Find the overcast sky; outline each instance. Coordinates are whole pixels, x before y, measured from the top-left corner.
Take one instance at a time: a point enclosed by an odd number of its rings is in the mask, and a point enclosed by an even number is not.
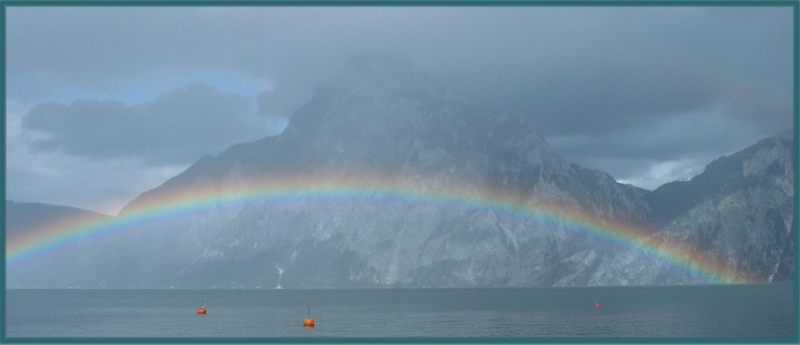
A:
[[[42,202],[80,207],[115,214],[124,203],[180,172],[203,155],[220,151],[230,145],[280,133],[293,111],[308,100],[314,87],[339,72],[346,60],[354,55],[374,53],[398,55],[410,59],[418,68],[453,91],[484,106],[530,117],[554,149],[568,160],[608,172],[617,179],[650,189],[669,181],[692,177],[714,158],[734,152],[792,126],[792,9],[788,7],[559,7],[425,7],[421,8],[363,7],[296,8],[286,7],[177,8],[8,7],[7,12],[7,146],[7,197],[12,200]]]

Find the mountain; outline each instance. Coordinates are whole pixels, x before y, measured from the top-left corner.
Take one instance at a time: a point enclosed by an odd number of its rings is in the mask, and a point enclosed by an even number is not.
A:
[[[94,261],[98,255],[105,254],[104,246],[109,242],[98,240],[83,239],[73,246],[48,252],[47,255],[41,255],[35,260],[27,260],[7,271],[7,286],[11,288],[73,287],[80,286],[82,282],[91,282],[92,286],[97,279],[90,268],[94,266]],[[109,219],[109,216],[86,210],[70,207],[38,203],[18,202],[6,200],[5,206],[6,215],[5,224],[7,243],[13,243],[23,235],[47,227],[51,224],[55,224],[75,219],[90,219],[99,221]]]
[[[792,132],[788,131],[778,136],[764,139],[753,145],[728,156],[720,157],[706,166],[703,172],[688,181],[677,181],[664,184],[644,197],[651,210],[651,222],[660,230],[652,237],[664,242],[678,241],[691,251],[719,258],[728,270],[760,282],[790,281],[794,273],[793,215],[793,181],[792,158],[793,139]],[[675,268],[658,261],[645,269],[632,258],[637,255],[629,250],[598,266],[598,272],[608,271],[608,275],[624,281],[645,281],[652,284],[677,284]]]
[[[88,282],[109,287],[289,288],[378,287],[561,286],[707,283],[706,278],[652,258],[628,245],[606,240],[574,226],[567,212],[555,217],[491,207],[494,198],[471,200],[467,196],[504,196],[504,201],[524,208],[542,204],[581,213],[601,227],[620,223],[637,224],[647,238],[678,241],[693,251],[722,258],[727,268],[768,281],[788,280],[794,273],[790,231],[792,204],[791,134],[769,139],[713,163],[691,181],[670,183],[652,192],[616,182],[609,174],[570,163],[558,156],[536,130],[534,116],[514,116],[489,110],[460,98],[419,74],[408,60],[382,56],[363,56],[348,62],[340,76],[319,87],[311,101],[293,115],[286,130],[277,136],[232,146],[220,154],[206,156],[159,187],[141,194],[121,211],[119,217],[133,217],[150,205],[195,191],[210,192],[212,201],[234,187],[269,182],[314,186],[321,181],[336,185],[412,186],[416,194],[401,194],[401,200],[390,200],[378,189],[364,189],[332,201],[308,195],[293,195],[269,202],[229,203],[214,201],[192,213],[118,232],[90,267],[99,275]]]
[[[360,203],[254,206],[214,210],[173,226],[144,231],[169,240],[148,245],[147,237],[128,239],[140,250],[155,254],[143,257],[141,276],[155,284],[228,287],[233,286],[276,286],[280,278],[282,287],[473,286],[579,285],[587,283],[598,260],[613,254],[612,248],[569,230],[565,224],[534,224],[509,218],[490,208],[453,209],[432,207],[425,204],[401,204],[385,207],[374,194],[375,203]],[[413,66],[405,60],[372,57],[351,62],[337,80],[319,90],[313,100],[294,115],[284,134],[251,143],[237,145],[216,156],[206,157],[183,173],[130,203],[126,211],[182,189],[220,188],[298,171],[356,185],[364,175],[397,181],[412,181],[419,190],[441,191],[451,181],[467,181],[468,188],[520,191],[523,198],[547,200],[603,217],[645,221],[649,213],[642,189],[617,183],[610,175],[566,162],[554,152],[536,130],[532,121],[487,110],[459,99],[415,73]]]
[[[793,206],[792,133],[788,131],[776,137],[765,139],[741,151],[711,162],[702,173],[687,181],[671,182],[660,187],[645,197],[654,211],[653,218],[662,224],[665,235],[691,243],[704,252],[714,256],[727,257],[728,264],[736,270],[757,275],[766,281],[785,280],[790,278],[794,253],[792,236],[793,222]]]

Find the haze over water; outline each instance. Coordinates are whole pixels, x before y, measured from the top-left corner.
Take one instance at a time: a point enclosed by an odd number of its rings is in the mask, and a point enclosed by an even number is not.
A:
[[[789,284],[734,286],[537,288],[474,289],[272,290],[9,290],[7,297],[7,337],[359,337],[724,337],[746,337],[787,338],[795,334],[796,320],[794,313],[793,286]],[[317,325],[313,330],[300,326],[310,304]],[[195,315],[194,310],[202,301],[208,303],[209,313],[205,316]]]

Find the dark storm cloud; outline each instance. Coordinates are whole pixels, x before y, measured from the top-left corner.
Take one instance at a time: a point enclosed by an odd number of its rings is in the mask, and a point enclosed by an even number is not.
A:
[[[629,181],[641,187],[652,189],[668,181],[689,178],[702,171],[704,166],[720,156],[729,154],[742,149],[769,135],[775,135],[767,125],[749,120],[730,105],[715,105],[677,114],[672,114],[655,118],[650,123],[620,128],[598,135],[580,134],[550,137],[549,143],[577,163],[602,170],[619,179]]]
[[[715,105],[675,114],[653,118],[649,123],[632,126],[619,127],[599,135],[581,134],[551,137],[550,143],[573,155],[583,154],[587,156],[608,158],[619,156],[636,159],[668,160],[675,157],[675,151],[694,154],[710,154],[732,150],[739,150],[745,147],[730,147],[729,143],[743,140],[745,145],[749,145],[762,138],[756,134],[759,130],[751,131],[752,127],[759,125],[745,119],[729,106]],[[777,135],[777,132],[769,134]]]
[[[261,8],[11,8],[8,63],[14,75],[65,81],[98,90],[114,85],[119,78],[172,75],[212,70],[233,70],[255,78],[274,80],[277,90],[285,90],[280,99],[307,97],[314,85],[334,74],[349,56],[377,51],[405,55],[452,86],[501,108],[537,114],[544,133],[594,130],[605,126],[578,126],[568,119],[590,116],[638,122],[641,117],[631,115],[681,111],[704,105],[739,88],[755,90],[758,94],[791,87],[791,8],[539,8]]]
[[[480,105],[530,117],[557,151],[573,161],[611,172],[616,177],[660,169],[664,162],[695,162],[693,157],[725,155],[792,126],[792,7],[477,7],[407,8],[377,7],[137,8],[8,8],[8,95],[35,104],[54,99],[111,99],[122,100],[148,89],[152,97],[209,73],[229,75],[245,84],[260,83],[267,85],[258,97],[248,96],[267,122],[286,117],[309,98],[315,86],[335,75],[350,56],[375,52],[405,56],[432,77]],[[73,135],[79,130],[70,121],[43,120],[42,109],[78,116],[80,107],[92,108],[78,122],[86,125],[111,109],[120,113],[107,116],[120,124],[107,126],[142,128],[139,135],[164,147],[183,146],[188,134],[171,135],[137,122],[146,107],[99,102],[85,106],[81,101],[68,106],[43,105],[30,113],[30,126],[52,135],[33,144],[40,150],[53,150],[102,158],[116,154],[141,155],[128,139],[112,147],[92,148],[93,142]],[[169,149],[148,159],[165,162],[183,155]],[[197,120],[200,115],[178,114],[182,109],[175,105],[174,122]],[[695,167],[666,170],[697,171]],[[91,130],[99,138],[106,134]]]
[[[193,84],[170,92],[148,103],[128,105],[115,101],[78,100],[68,105],[57,103],[47,103],[36,106],[24,118],[22,124],[24,129],[42,134],[30,143],[32,149],[42,152],[58,151],[73,155],[104,159],[119,158],[135,158],[153,164],[168,164],[192,162],[204,154],[218,151],[237,142],[254,139],[271,133],[262,120],[256,117],[253,104],[246,98],[232,94],[221,94],[209,86],[201,84]]]
[[[661,8],[636,10],[628,8],[609,12],[599,11],[593,20],[575,23],[568,31],[550,33],[564,42],[551,42],[524,55],[530,62],[510,61],[501,69],[502,73],[487,68],[476,74],[462,73],[459,85],[477,99],[534,118],[544,135],[601,135],[627,127],[639,127],[666,117],[714,105],[722,101],[753,109],[748,113],[738,113],[753,121],[769,121],[774,131],[786,124],[791,114],[792,31],[790,13],[785,10],[742,9],[738,10],[714,9]],[[493,85],[480,90],[473,85]]]

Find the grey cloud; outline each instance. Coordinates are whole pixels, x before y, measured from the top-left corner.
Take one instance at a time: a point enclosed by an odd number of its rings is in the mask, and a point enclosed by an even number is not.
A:
[[[115,79],[147,75],[152,77],[212,70],[234,70],[251,77],[271,79],[283,93],[281,101],[296,107],[306,99],[315,85],[333,75],[348,57],[369,51],[403,54],[442,80],[479,100],[510,111],[537,115],[544,134],[607,129],[604,125],[580,126],[570,120],[583,116],[638,121],[637,112],[680,111],[707,104],[736,88],[779,94],[780,102],[791,103],[785,87],[791,87],[791,8],[626,8],[536,7],[514,8],[340,8],[260,8],[11,8],[9,14],[9,68],[13,78],[45,73],[52,78],[98,90],[113,86]]]
[[[179,164],[193,161],[205,154],[218,151],[232,144],[273,134],[263,119],[256,116],[253,101],[234,94],[221,94],[209,86],[201,84],[193,84],[167,93],[148,103],[129,105],[114,101],[78,100],[70,104],[48,103],[35,106],[24,118],[22,124],[24,129],[39,134],[38,138],[31,139],[31,149],[40,152],[58,152],[97,159],[134,158],[150,164]]]
[[[659,117],[647,124],[620,127],[603,135],[577,135],[550,137],[551,146],[570,154],[582,153],[588,156],[622,156],[640,159],[647,158],[658,160],[675,158],[675,152],[690,152],[694,154],[705,154],[717,152],[736,151],[744,148],[731,143],[742,141],[747,146],[762,138],[763,129],[757,125],[731,114],[732,110],[727,105],[714,105],[687,112]],[[780,131],[776,130],[768,135],[776,135]]]
[[[603,157],[582,157],[581,164],[598,168],[609,173],[620,182],[634,185],[643,189],[653,190],[667,182],[672,181],[689,179],[703,171],[704,166],[717,157],[700,154],[672,160],[660,160],[645,158]]]
[[[462,73],[455,84],[479,101],[493,104],[508,111],[527,115],[535,119],[544,135],[604,134],[626,126],[637,126],[679,113],[706,107],[722,101],[735,101],[752,109],[750,113],[739,113],[752,121],[790,122],[791,112],[792,33],[790,13],[784,9],[743,8],[739,9],[671,8],[638,9],[600,10],[588,22],[574,22],[575,27],[563,32],[553,33],[564,42],[550,42],[532,38],[529,47],[536,46],[540,50],[528,49],[529,64],[511,60],[500,71],[492,68],[480,69],[479,73]],[[544,47],[539,42],[548,42]]]
[[[82,208],[108,214],[116,214],[122,206],[144,191],[156,187],[183,170],[186,166],[160,166],[156,167],[144,165],[122,159],[104,160],[100,161],[55,153],[39,154],[35,155],[20,151],[8,155],[8,160],[16,162],[7,168],[7,196],[15,201],[34,202],[43,202]]]
[[[617,179],[640,182],[647,181],[640,187],[653,188],[675,179],[692,177],[691,172],[700,173],[704,166],[720,156],[734,153],[768,136],[778,135],[783,128],[774,128],[770,122],[752,121],[736,108],[736,104],[721,103],[686,112],[656,117],[649,122],[635,126],[626,126],[598,135],[588,135],[584,134],[550,137],[549,142],[556,151],[583,165],[594,167],[609,173]]]
[[[793,15],[791,7],[529,7],[256,7],[166,7],[67,7],[9,7],[7,26],[8,97],[38,102],[59,98],[121,99],[113,95],[136,94],[143,84],[149,89],[169,89],[205,72],[266,81],[274,87],[253,100],[262,121],[276,125],[262,134],[278,132],[281,121],[308,100],[315,86],[335,75],[350,56],[373,52],[406,56],[434,79],[482,106],[530,117],[555,148],[569,160],[608,171],[616,177],[630,179],[664,168],[664,162],[681,162],[680,173],[697,170],[700,158],[721,156],[792,125],[793,104]],[[141,130],[142,138],[155,134],[154,144],[165,151],[148,158],[134,146],[132,137],[101,149],[73,135],[77,126],[51,118],[37,126],[51,137],[34,142],[38,150],[52,150],[99,158],[121,153],[150,160],[153,164],[190,156],[187,145],[169,146],[161,129]],[[116,109],[128,115],[147,113],[142,106],[123,106],[98,102],[90,107],[97,118],[101,109]],[[79,103],[52,108],[59,112],[75,111]],[[229,105],[241,112],[244,106],[230,100]],[[724,105],[724,113],[708,111]],[[145,126],[126,121],[125,127]],[[88,126],[88,114],[79,123]],[[244,141],[231,135],[224,140]],[[196,149],[215,150],[220,148],[208,146]],[[106,134],[89,131],[101,139]]]

